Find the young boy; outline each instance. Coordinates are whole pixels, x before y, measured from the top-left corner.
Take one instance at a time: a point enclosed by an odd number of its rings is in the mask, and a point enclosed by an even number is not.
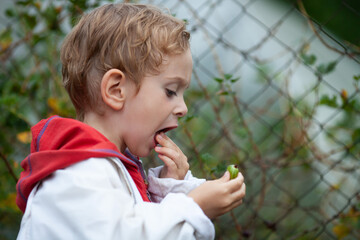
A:
[[[22,162],[23,171],[17,186],[17,204],[24,213],[18,239],[213,239],[215,234],[211,219],[223,214],[240,205],[245,194],[245,185],[241,174],[231,181],[227,171],[221,179],[208,181],[191,176],[186,156],[164,133],[178,126],[178,119],[188,112],[183,96],[190,83],[192,68],[192,59],[189,46],[189,35],[183,22],[150,6],[126,4],[110,4],[98,8],[83,17],[65,40],[61,52],[64,84],[75,107],[78,120],[69,119],[53,116],[40,122],[32,128],[33,138],[30,155]],[[154,148],[165,165],[149,170],[148,180],[144,174],[141,162],[138,158],[147,156]]]

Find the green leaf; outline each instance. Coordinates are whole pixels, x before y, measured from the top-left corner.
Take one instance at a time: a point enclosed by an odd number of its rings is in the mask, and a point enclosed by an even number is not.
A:
[[[12,95],[6,95],[0,98],[0,104],[4,106],[8,106],[7,107],[15,105],[19,102],[19,98],[14,94],[10,94]]]
[[[229,81],[229,82],[233,83],[237,82],[240,78],[241,77],[233,78],[233,75],[229,74],[224,74],[224,78],[220,78],[216,77],[214,79],[215,81],[221,84],[222,83],[225,81]]]
[[[307,55],[303,53],[300,56],[306,65],[312,65],[316,62],[316,58],[317,59],[315,55],[311,54],[312,55]]]
[[[7,113],[2,120],[4,121],[3,123],[6,127],[6,129],[14,131],[19,132],[25,131],[30,129],[30,127],[26,120],[25,120],[23,116],[20,116],[20,114],[11,112],[7,112]]]
[[[337,108],[338,106],[337,101],[337,97],[335,96],[331,97],[333,98],[329,98],[329,96],[325,95],[323,95],[320,100],[319,104],[321,105],[325,105],[330,107]]]
[[[230,74],[224,74],[225,81],[226,80],[230,80],[232,77],[232,75]]]
[[[16,4],[24,6],[26,6],[32,3],[34,1],[30,0],[17,0],[16,3]]]
[[[71,2],[76,6],[84,10],[87,9],[87,0],[70,0],[70,2]]]
[[[213,156],[209,153],[203,153],[205,154],[201,154],[201,158],[205,164],[208,164],[214,160],[214,156]]]
[[[27,14],[23,14],[22,18],[23,17],[24,18],[26,26],[30,29],[34,29],[35,25],[36,27],[37,21],[36,16],[34,16]]]
[[[352,139],[353,143],[360,143],[360,128],[357,129],[356,128],[352,134]]]
[[[15,16],[15,13],[13,9],[6,9],[5,14],[7,17],[11,18]]]
[[[222,83],[224,80],[220,78],[214,78],[215,81],[219,83]]]
[[[227,91],[223,91],[218,94],[220,95],[229,95],[229,92]]]
[[[354,75],[353,78],[356,82],[359,82],[360,78],[360,74],[358,75]]]
[[[248,135],[248,133],[246,129],[244,128],[238,128],[235,130],[235,134],[240,137],[243,138],[247,137]]]
[[[230,80],[232,84],[233,83],[237,82],[240,78],[241,77],[239,77],[235,78],[234,78]]]
[[[211,169],[211,173],[219,174],[223,174],[226,171],[227,167],[226,163],[222,163],[224,162],[220,163],[215,167]]]
[[[334,62],[331,62],[327,64],[319,64],[321,65],[317,66],[317,70],[320,75],[323,75],[331,73],[335,68],[337,64],[337,61],[332,61]]]

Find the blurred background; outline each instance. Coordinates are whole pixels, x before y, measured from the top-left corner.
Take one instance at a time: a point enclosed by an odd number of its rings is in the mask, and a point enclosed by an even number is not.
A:
[[[213,179],[221,176],[229,164],[238,164],[244,176],[247,188],[247,194],[243,205],[214,221],[216,228],[216,239],[360,239],[360,97],[359,93],[360,67],[360,1],[356,0],[180,0],[126,1],[153,4],[187,22],[187,27],[191,34],[191,46],[194,62],[192,84],[185,96],[189,111],[187,116],[181,119],[181,126],[170,134],[188,157],[193,174],[201,178]],[[31,136],[30,127],[42,119],[54,114],[66,117],[75,117],[75,112],[67,95],[62,86],[59,52],[63,38],[75,24],[81,14],[110,1],[82,0],[78,1],[22,0],[0,0],[0,62],[0,239],[15,239],[19,228],[22,214],[15,204],[16,189],[15,185],[21,171],[20,163],[29,153]],[[148,159],[143,159],[147,167],[153,167],[161,163],[153,153]]]

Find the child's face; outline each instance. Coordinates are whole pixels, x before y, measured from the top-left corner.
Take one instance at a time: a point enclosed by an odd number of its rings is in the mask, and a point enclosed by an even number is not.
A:
[[[126,98],[124,109],[127,113],[125,114],[127,125],[126,129],[122,132],[122,149],[127,148],[135,155],[142,157],[147,156],[156,144],[155,137],[159,132],[178,127],[178,118],[187,114],[187,107],[184,101],[184,92],[190,84],[192,69],[192,58],[189,50],[180,55],[169,56],[164,59],[164,63],[160,69],[160,74],[155,76],[148,76],[143,79],[138,94],[134,88],[131,94]]]

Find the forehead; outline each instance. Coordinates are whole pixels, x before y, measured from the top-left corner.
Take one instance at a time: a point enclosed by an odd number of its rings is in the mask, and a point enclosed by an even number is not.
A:
[[[162,65],[160,67],[160,75],[163,75],[164,77],[171,78],[175,80],[177,80],[184,81],[182,80],[190,81],[191,77],[192,70],[193,64],[192,58],[190,50],[188,50],[184,52],[185,53],[174,55],[167,55],[164,57]]]
[[[162,63],[156,72],[146,74],[139,84],[137,89],[141,89],[144,85],[152,87],[152,84],[156,83],[169,85],[170,84],[175,84],[180,87],[187,88],[190,84],[193,64],[190,49],[181,54],[173,55],[164,55]]]

